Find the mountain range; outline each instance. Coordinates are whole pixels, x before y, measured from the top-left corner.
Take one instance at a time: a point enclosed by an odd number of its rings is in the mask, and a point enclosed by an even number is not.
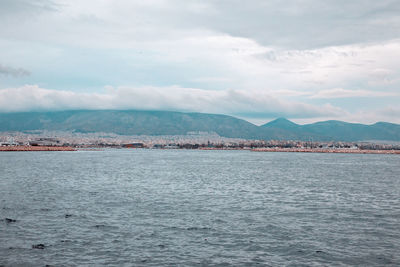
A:
[[[107,132],[125,135],[183,135],[193,131],[214,132],[221,136],[226,137],[251,139],[278,140],[348,141],[382,140],[389,141],[400,141],[400,125],[386,122],[380,122],[370,125],[361,124],[338,121],[326,121],[303,125],[297,124],[284,118],[280,118],[260,126],[255,125],[247,121],[230,116],[215,114],[174,112],[168,111],[109,110],[79,110],[73,111],[31,112],[9,113],[0,113],[0,132],[18,131],[23,132],[35,130],[62,131],[72,131],[85,133],[94,132]]]

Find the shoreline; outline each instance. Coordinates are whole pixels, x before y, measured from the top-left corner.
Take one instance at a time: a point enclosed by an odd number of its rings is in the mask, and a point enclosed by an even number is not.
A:
[[[375,150],[367,149],[363,150],[359,149],[348,149],[344,148],[334,149],[308,148],[225,148],[205,147],[201,147],[196,149],[188,149],[191,150],[239,150],[255,152],[277,152],[300,153],[333,153],[356,154],[400,154],[400,150]],[[22,151],[20,152],[50,151],[76,151],[80,150],[87,151],[98,150],[102,150],[101,148],[87,147],[76,148],[67,146],[66,147],[56,146],[0,146],[0,152],[15,152]],[[124,148],[127,149],[139,149],[137,148]],[[150,148],[138,148],[141,149],[152,149]]]
[[[30,152],[31,151],[76,151],[78,150],[72,147],[66,147],[46,146],[1,146],[0,148],[0,152],[15,152],[22,151],[20,152],[26,151]]]
[[[357,154],[400,154],[400,150],[371,150],[349,149],[322,149],[312,148],[314,149],[308,148],[261,148],[257,149],[251,149],[251,151],[256,152],[276,152],[307,153],[336,153]]]

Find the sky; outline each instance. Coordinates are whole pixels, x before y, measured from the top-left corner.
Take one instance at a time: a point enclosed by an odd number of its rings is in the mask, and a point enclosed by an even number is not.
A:
[[[216,113],[237,116],[259,125],[279,117],[285,117],[299,123],[308,123],[324,120],[338,120],[371,124],[380,121],[400,123],[400,0],[324,0],[268,0],[147,0],[89,1],[67,0],[0,0],[0,112],[7,112],[88,109],[129,109]]]

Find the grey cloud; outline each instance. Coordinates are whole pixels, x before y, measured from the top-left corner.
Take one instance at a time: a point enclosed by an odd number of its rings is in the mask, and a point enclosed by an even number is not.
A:
[[[29,76],[31,73],[28,71],[22,68],[15,68],[7,66],[1,65],[0,63],[0,75],[10,76],[17,77]]]
[[[0,0],[0,16],[4,17],[8,17],[15,16],[19,14],[24,14],[29,13],[33,14],[38,12],[47,11],[52,11],[56,10],[58,5],[53,2],[54,1],[48,0],[37,0],[33,1],[29,0]]]
[[[378,41],[397,38],[400,25],[400,2],[395,0],[384,0],[380,1],[370,0],[357,0],[353,1],[339,0],[322,1],[318,0],[273,1],[257,0],[242,1],[238,0],[224,0],[220,1],[207,1],[209,8],[203,12],[190,12],[175,14],[165,14],[160,18],[173,19],[178,26],[208,28],[235,36],[253,39],[264,45],[290,48],[305,49],[348,44]],[[188,2],[197,2],[193,0]]]
[[[370,42],[380,42],[399,38],[400,18],[400,0],[355,0],[351,1],[343,0],[296,0],[290,1],[268,0],[221,0],[217,1],[207,0],[202,1],[194,0],[181,1],[177,0],[153,1],[132,0],[128,1],[112,1],[99,4],[93,3],[92,9],[89,2],[78,3],[87,8],[82,11],[82,16],[73,17],[80,23],[79,27],[87,26],[91,33],[96,29],[89,26],[102,25],[98,30],[102,33],[106,30],[115,35],[129,36],[137,40],[154,40],[166,38],[175,38],[184,32],[188,33],[200,30],[212,31],[237,37],[243,37],[255,40],[265,46],[304,50],[330,46],[356,44]],[[1,15],[16,14],[25,10],[34,13],[45,10],[62,10],[69,5],[73,7],[79,4],[72,2],[58,3],[48,0],[33,1],[25,0],[0,0],[0,21]],[[95,10],[101,6],[108,11],[98,16]],[[268,55],[270,59],[274,61],[274,55]],[[74,24],[69,26],[75,30]]]
[[[321,1],[317,0],[281,1],[270,1],[256,0],[243,2],[238,0],[226,1],[215,1],[214,5],[220,15],[208,18],[210,26],[233,35],[255,39],[264,45],[273,46],[279,46],[302,49],[386,40],[397,38],[400,25],[400,2],[395,0],[384,0],[380,1],[368,0],[361,0],[351,1],[341,0]]]

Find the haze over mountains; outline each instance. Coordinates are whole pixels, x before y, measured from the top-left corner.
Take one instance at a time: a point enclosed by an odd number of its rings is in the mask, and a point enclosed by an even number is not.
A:
[[[88,132],[107,132],[125,135],[184,135],[189,132],[196,131],[214,132],[221,136],[226,137],[252,139],[298,140],[329,141],[354,141],[377,140],[400,141],[400,125],[391,123],[381,122],[369,125],[350,123],[339,121],[327,121],[304,125],[299,125],[283,118],[277,119],[261,126],[257,126],[247,121],[230,116],[214,114],[173,112],[169,111],[108,110],[107,110],[80,110],[76,111],[34,112],[10,113],[0,113],[0,132],[13,131],[27,131],[38,130]]]

